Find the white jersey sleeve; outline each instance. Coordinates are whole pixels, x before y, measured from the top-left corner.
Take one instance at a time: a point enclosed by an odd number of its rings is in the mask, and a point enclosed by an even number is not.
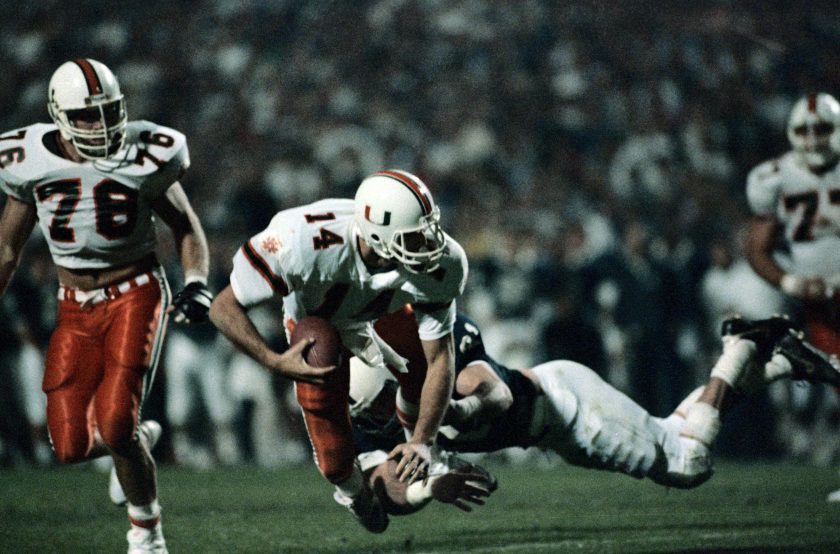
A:
[[[139,144],[144,146],[134,151],[134,163],[145,167],[154,168],[153,172],[149,173],[143,183],[142,192],[146,197],[153,199],[166,192],[168,188],[180,178],[190,165],[190,158],[186,138],[183,134],[176,130],[146,121],[135,121],[128,129],[127,142],[131,144]]]
[[[441,267],[433,273],[431,278],[439,283],[429,295],[429,301],[417,302],[412,304],[418,323],[418,333],[421,340],[435,340],[453,332],[457,309],[455,299],[463,292],[468,274],[468,264],[466,255],[463,249],[455,240],[447,236],[447,251],[441,262]]]
[[[746,191],[748,203],[753,214],[759,216],[773,216],[776,210],[782,182],[782,174],[777,160],[771,160],[758,165],[748,174]]]
[[[447,307],[442,307],[434,311],[425,311],[420,307],[416,307],[416,316],[418,320],[418,334],[421,340],[434,340],[450,334],[453,330],[457,310],[456,305],[456,301],[452,300]]]
[[[9,196],[14,198],[19,201],[30,204],[35,204],[34,198],[31,189],[31,185],[15,176],[14,174],[4,169],[0,165],[0,189]]]
[[[26,159],[31,150],[29,143],[34,135],[29,127],[4,133],[0,138],[0,188],[6,194],[20,201],[31,204],[35,203],[33,192],[34,182],[27,179],[25,174],[21,174],[17,169]],[[26,139],[29,134],[29,141]],[[33,126],[36,130],[38,126]]]
[[[323,200],[313,204],[281,211],[273,217],[267,228],[247,241],[235,255],[230,281],[232,289],[238,301],[244,306],[254,306],[274,296],[285,297],[311,283],[308,277],[318,270],[318,256],[324,250],[314,243],[311,230],[314,215],[325,211],[334,218],[336,214],[353,208],[346,200]],[[341,278],[336,273],[332,278]],[[316,280],[325,280],[324,275]]]
[[[185,136],[176,130],[145,121],[131,121],[126,128],[126,142],[122,149],[107,160],[86,160],[78,162],[65,158],[60,150],[58,129],[52,124],[35,124],[0,136],[0,187],[11,197],[36,205],[39,226],[46,239],[56,265],[75,269],[112,267],[135,261],[153,252],[156,244],[152,201],[176,181],[190,163]]]
[[[245,307],[251,307],[275,296],[285,296],[289,294],[288,275],[284,268],[289,266],[289,260],[295,257],[295,251],[284,242],[285,237],[281,235],[282,226],[275,226],[278,217],[282,217],[282,211],[272,221],[268,228],[249,239],[236,253],[233,260],[233,268],[230,278],[231,288],[238,302]]]

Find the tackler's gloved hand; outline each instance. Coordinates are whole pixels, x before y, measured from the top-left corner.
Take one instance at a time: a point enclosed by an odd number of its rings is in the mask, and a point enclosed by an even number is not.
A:
[[[175,321],[181,323],[201,323],[208,321],[208,314],[211,303],[213,299],[213,295],[204,283],[197,281],[193,281],[185,286],[182,290],[175,295],[170,311],[173,316]]]

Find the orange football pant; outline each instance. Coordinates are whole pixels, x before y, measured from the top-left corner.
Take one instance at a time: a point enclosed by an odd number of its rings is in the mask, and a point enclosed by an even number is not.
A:
[[[345,350],[337,377],[329,383],[321,385],[296,382],[295,387],[298,402],[302,409],[308,435],[313,447],[316,464],[324,477],[332,483],[341,483],[351,475],[355,458],[355,451],[348,405],[349,383],[349,358],[352,354]],[[375,324],[376,332],[397,352],[408,360],[408,373],[400,373],[393,368],[389,368],[400,383],[404,399],[418,406],[426,372],[426,360],[417,332],[416,320],[411,309],[407,308],[384,317]],[[397,413],[405,427],[412,428],[414,421],[409,421],[406,415]],[[291,323],[289,333],[294,328]]]
[[[52,334],[47,354],[42,390],[47,394],[47,423],[56,458],[63,464],[87,459],[94,441],[94,433],[97,428],[106,445],[117,453],[124,452],[134,438],[142,399],[150,388],[165,330],[166,316],[162,307],[168,304],[169,292],[165,280],[161,276],[147,284],[133,288],[114,299],[105,300],[85,309],[77,302],[63,299],[59,303],[57,327]]]
[[[805,317],[809,343],[828,354],[833,354],[840,358],[840,299],[835,296],[834,302],[806,306]],[[840,395],[840,388],[835,388],[835,392]]]

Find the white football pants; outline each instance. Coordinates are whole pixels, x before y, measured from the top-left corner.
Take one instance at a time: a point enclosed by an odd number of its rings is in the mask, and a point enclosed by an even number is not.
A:
[[[697,459],[686,461],[689,456],[684,450],[686,444],[678,438],[682,420],[672,417],[668,421],[652,416],[627,396],[604,381],[592,370],[576,362],[557,360],[538,365],[532,369],[539,379],[545,395],[535,405],[531,432],[543,435],[535,446],[556,452],[569,463],[583,467],[621,472],[638,478],[647,477],[662,485],[686,488],[696,486],[708,479],[712,471],[711,463],[701,463],[698,468]]]

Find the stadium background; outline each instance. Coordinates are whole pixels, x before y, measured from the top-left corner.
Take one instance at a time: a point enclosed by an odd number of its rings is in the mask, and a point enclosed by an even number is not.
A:
[[[16,15],[0,20],[1,130],[47,120],[46,89],[51,72],[66,59],[85,55],[109,64],[121,81],[130,119],[148,119],[186,132],[193,164],[182,181],[209,234],[215,284],[225,280],[234,250],[279,210],[323,197],[350,196],[364,175],[385,167],[404,168],[422,176],[441,205],[445,229],[465,246],[471,263],[470,282],[459,306],[482,325],[490,352],[513,367],[565,356],[585,362],[657,415],[668,413],[690,388],[703,381],[718,350],[716,327],[733,310],[753,317],[796,308],[744,271],[741,242],[748,213],[744,191],[746,173],[755,165],[788,149],[784,124],[794,100],[810,91],[838,92],[840,31],[832,2],[810,2],[793,9],[789,2],[606,2],[385,0],[359,1],[222,0],[199,2],[0,2]],[[828,468],[837,465],[837,399],[820,388],[780,386],[749,400],[728,422],[718,450],[722,456],[788,458]],[[33,239],[2,307],[4,403],[2,460],[6,466],[33,462],[24,393],[14,364],[23,340],[42,346],[52,326],[54,275],[41,237]],[[166,366],[145,414],[165,421]],[[285,403],[288,440],[303,440],[292,405]],[[157,454],[163,463],[179,463],[166,437]],[[195,441],[201,441],[201,409],[193,418]],[[165,263],[173,263],[167,236],[162,240]],[[274,383],[278,398],[286,399],[288,383]],[[168,272],[174,287],[181,281],[176,266]],[[240,437],[248,459],[248,437]]]

